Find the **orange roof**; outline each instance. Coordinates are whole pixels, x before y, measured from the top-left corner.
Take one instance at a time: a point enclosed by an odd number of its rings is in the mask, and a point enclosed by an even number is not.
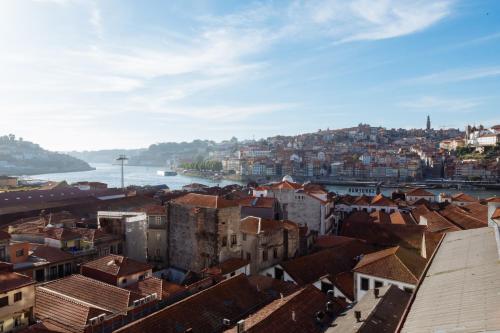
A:
[[[317,333],[324,332],[323,327],[316,322],[315,314],[319,311],[325,311],[325,306],[328,300],[327,296],[316,288],[310,285],[288,296],[276,300],[245,319],[245,333],[267,332],[280,333],[300,332]],[[345,309],[346,303],[334,298],[332,312],[337,315]],[[232,333],[237,332],[237,327],[224,331],[227,333]]]
[[[374,222],[379,223],[390,224],[391,222],[391,220],[390,215],[384,212],[380,211],[375,211],[371,213],[370,212],[370,217],[374,218]]]
[[[375,206],[397,206],[391,199],[387,198],[381,194],[378,194],[378,195],[374,197],[370,204],[370,205]]]
[[[456,226],[440,214],[439,213],[434,211],[430,211],[429,213],[422,215],[427,221],[427,225],[428,231],[433,232],[444,232],[457,231],[462,230]]]
[[[35,283],[30,277],[18,273],[12,272],[0,272],[0,293],[6,293],[12,290],[21,288]]]
[[[287,181],[283,181],[278,183],[272,184],[271,183],[270,188],[274,190],[278,189],[279,190],[296,190],[302,188],[302,185],[297,183]]]
[[[478,200],[471,196],[467,194],[463,193],[460,193],[453,195],[452,198],[453,201],[464,202],[477,202]]]
[[[169,282],[165,280],[154,277],[149,277],[142,280],[138,281],[124,288],[139,294],[146,296],[155,293],[163,300],[164,300],[176,294],[186,291],[186,287],[173,283]]]
[[[189,193],[173,200],[172,201],[173,203],[181,205],[186,205],[203,208],[214,208],[218,209],[230,207],[239,205],[237,201],[231,201],[215,195],[208,195],[192,193]]]
[[[81,302],[85,302],[99,308],[115,313],[126,313],[130,305],[132,305],[134,300],[142,298],[140,294],[121,288],[81,275],[76,274],[60,279],[45,283],[37,287],[37,291],[41,289],[48,291],[52,293],[56,293],[70,299],[75,299]]]
[[[480,228],[487,226],[487,221],[479,216],[476,216],[466,211],[461,208],[451,204],[450,204],[443,209],[439,211],[440,214],[450,221],[456,225],[461,229],[465,230],[469,229]]]
[[[258,217],[249,216],[244,218],[240,221],[240,231],[249,234],[256,234],[274,231],[278,230],[283,228],[283,222],[274,220],[265,219]]]
[[[411,189],[408,191],[406,193],[407,196],[428,196],[434,196],[434,194],[421,188],[413,188],[415,189]]]
[[[50,263],[56,263],[73,259],[74,257],[70,254],[58,248],[52,247],[47,245],[35,244],[30,244],[31,250],[30,256],[31,256],[43,259]]]
[[[417,284],[426,264],[426,260],[412,250],[409,250],[399,246],[396,246],[388,249],[365,255],[355,267],[352,271],[378,277],[394,280],[411,284]]]
[[[224,328],[223,319],[228,319],[233,326],[241,319],[247,316],[251,312],[266,304],[268,298],[264,293],[257,290],[250,284],[248,279],[243,273],[223,281],[211,287],[171,305],[146,317],[133,322],[117,330],[116,332],[127,333],[184,332],[190,328],[194,332],[221,332]]]
[[[397,211],[391,214],[390,215],[390,219],[392,224],[417,224],[413,218],[411,214],[407,213],[399,212],[401,211]]]
[[[109,315],[111,312],[89,303],[48,290],[42,287],[37,287],[36,292],[34,312],[37,319],[50,322],[52,329],[59,332],[56,328],[60,327],[72,332],[84,332],[89,320],[101,314]]]
[[[276,205],[277,201],[277,199],[270,197],[248,197],[241,200],[240,201],[240,206],[248,207],[267,208],[272,208]]]
[[[496,208],[496,209],[491,217],[493,219],[500,219],[500,208]]]
[[[112,254],[86,263],[82,266],[96,270],[104,272],[111,275],[119,277],[142,272],[152,269],[152,266],[146,263],[143,263],[130,258],[119,255],[114,255]]]
[[[321,235],[323,236],[318,236],[313,246],[320,249],[333,248],[344,245],[344,244],[357,240],[354,238],[346,237],[342,236],[330,235]]]

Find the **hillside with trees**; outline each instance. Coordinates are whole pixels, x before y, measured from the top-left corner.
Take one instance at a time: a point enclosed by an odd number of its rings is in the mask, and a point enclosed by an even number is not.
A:
[[[22,139],[24,138],[17,138],[12,134],[0,136],[0,175],[28,175],[50,173],[70,172],[79,171],[86,171],[94,169],[89,164],[81,160],[68,155],[49,151],[42,148],[37,144]]]

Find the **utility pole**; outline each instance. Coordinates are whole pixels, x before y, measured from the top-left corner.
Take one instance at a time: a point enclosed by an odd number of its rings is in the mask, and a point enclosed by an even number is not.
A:
[[[126,160],[128,160],[129,159],[125,156],[127,155],[120,155],[116,160],[120,162],[121,164],[121,188],[123,189],[125,188],[124,183],[124,164]]]

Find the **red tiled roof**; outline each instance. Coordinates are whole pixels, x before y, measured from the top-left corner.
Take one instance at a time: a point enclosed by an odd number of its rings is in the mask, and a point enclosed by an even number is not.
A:
[[[172,201],[173,203],[181,205],[185,205],[203,208],[214,208],[219,209],[236,206],[238,205],[238,201],[234,200],[228,200],[218,196],[214,195],[208,195],[192,193],[189,193],[173,200]]]
[[[435,211],[430,211],[430,212],[422,216],[427,220],[427,225],[428,231],[433,232],[446,232],[457,231],[462,230],[456,226],[445,218],[442,215]]]
[[[420,220],[420,216],[424,215],[431,211],[431,209],[425,204],[420,204],[411,210],[411,213],[417,223],[418,224]]]
[[[280,294],[286,296],[291,294],[299,289],[299,287],[293,283],[280,280],[267,276],[261,275],[253,275],[248,277],[249,282],[256,290],[261,291],[269,295],[273,299],[277,298]]]
[[[31,256],[43,259],[51,263],[56,263],[73,259],[72,255],[58,248],[52,247],[47,245],[35,244],[30,244],[31,251],[30,256]]]
[[[386,197],[381,194],[378,194],[378,195],[374,197],[370,204],[372,206],[398,206],[392,200]]]
[[[421,188],[413,188],[415,189],[411,189],[406,192],[406,196],[421,196],[423,197],[434,196],[434,194]]]
[[[82,275],[72,275],[67,277],[49,282],[37,287],[39,289],[47,290],[52,292],[58,293],[66,297],[88,303],[96,307],[115,313],[126,313],[130,305],[136,300],[142,297],[142,296],[134,292],[108,284],[99,281]]]
[[[344,221],[342,225],[340,235],[364,240],[371,244],[375,244],[379,246],[395,246],[400,245],[421,250],[423,236],[427,226],[419,225],[382,224],[378,223],[366,222],[349,222]]]
[[[496,208],[492,216],[490,217],[493,219],[499,219],[500,217],[500,208]]]
[[[392,224],[406,224],[413,225],[417,224],[413,218],[411,214],[398,211],[391,214],[390,215],[390,219]]]
[[[85,328],[88,324],[89,319],[93,318],[101,314],[107,315],[112,313],[104,309],[58,293],[51,290],[46,289],[42,287],[36,287],[35,305],[34,310],[36,318],[43,320],[43,321],[48,320],[56,327],[60,327],[71,332],[84,332]]]
[[[478,202],[478,200],[471,196],[467,194],[463,193],[460,193],[453,195],[452,198],[453,201],[464,202]]]
[[[386,213],[381,211],[375,211],[371,213],[370,214],[370,218],[371,216],[374,220],[374,222],[379,223],[389,224],[391,223],[391,219],[389,215],[389,214]]]
[[[240,221],[240,231],[245,233],[252,234],[256,234],[275,231],[283,228],[283,222],[275,220],[264,219],[259,217],[248,216],[244,218]]]
[[[114,255],[112,254],[86,263],[82,266],[96,270],[101,271],[106,273],[117,277],[126,276],[131,274],[143,272],[152,269],[152,266],[146,263],[143,263],[127,257],[119,255]]]
[[[354,301],[354,276],[352,272],[343,272],[338,274],[333,277],[333,283],[349,300]]]
[[[166,215],[166,210],[165,206],[159,205],[148,205],[146,206],[141,208],[140,211],[143,212],[147,213],[149,215]]]
[[[12,272],[0,272],[0,293],[6,293],[9,291],[21,288],[35,283],[30,277],[18,273]]]
[[[426,265],[426,260],[411,250],[399,246],[372,253],[366,254],[355,267],[352,271],[378,277],[384,278],[416,285]]]
[[[268,208],[273,208],[277,202],[277,199],[270,197],[248,197],[241,200],[240,201],[240,206],[247,207]]]
[[[310,285],[288,296],[276,300],[245,319],[245,333],[265,333],[269,332],[278,333],[306,333],[324,332],[323,327],[317,323],[315,314],[319,311],[325,312],[328,299],[326,295],[313,286]],[[345,309],[346,303],[334,298],[332,311],[334,315],[338,314]],[[231,333],[237,332],[237,328],[235,327],[224,332]]]
[[[460,206],[459,208],[464,211],[469,215],[475,218],[480,219],[483,223],[487,224],[488,222],[488,206],[480,203],[478,202],[474,202],[464,206]]]
[[[358,197],[352,202],[352,205],[366,206],[370,205],[370,204],[372,200],[370,197],[363,195],[362,195]]]
[[[169,282],[165,280],[154,277],[149,277],[137,282],[130,285],[125,288],[139,294],[146,296],[155,293],[164,300],[176,294],[181,293],[186,291],[186,287],[173,283]]]
[[[461,229],[465,230],[469,229],[480,228],[487,226],[487,221],[484,220],[473,215],[454,205],[450,204],[443,209],[439,211],[440,214],[457,226]]]
[[[46,228],[45,230],[45,234],[47,238],[63,241],[79,239],[82,237],[79,233],[75,232],[71,229],[67,228]]]
[[[264,305],[267,299],[263,293],[256,290],[249,282],[245,275],[240,274],[236,276],[223,281],[213,286],[159,311],[136,321],[116,331],[122,333],[146,333],[169,332],[184,332],[188,329],[192,329],[193,332],[221,332],[224,328],[223,319],[228,319],[234,326],[237,321]]]
[[[297,183],[287,181],[283,181],[278,183],[272,184],[271,183],[270,188],[274,190],[281,190],[285,189],[286,190],[294,190],[302,188],[302,185]]]
[[[357,263],[354,257],[376,251],[376,249],[362,241],[357,240],[335,248],[323,250],[313,254],[300,257],[282,263],[281,265],[285,271],[289,274],[298,285],[303,285],[314,282],[327,275],[335,275],[343,272],[350,271]]]
[[[318,236],[313,246],[316,248],[321,249],[334,248],[338,246],[341,246],[356,240],[355,238],[346,237],[342,236],[330,235],[321,235],[323,236]]]

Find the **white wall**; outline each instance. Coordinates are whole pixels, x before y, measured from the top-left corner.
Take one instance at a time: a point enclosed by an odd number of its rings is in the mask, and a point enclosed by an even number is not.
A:
[[[276,278],[275,273],[275,269],[276,267],[283,270],[284,272],[283,277],[283,281],[287,282],[291,282],[295,284],[297,284],[293,278],[285,271],[281,265],[277,265],[270,267],[259,272],[259,275],[268,276],[273,277],[271,278]]]
[[[400,289],[409,288],[414,289],[415,285],[410,284],[398,281],[388,279],[372,276],[359,273],[354,273],[355,285],[355,297],[357,302],[369,291],[361,290],[361,278],[367,278],[369,281],[369,290],[375,289],[375,280],[383,282],[383,286],[390,285],[397,285]]]

